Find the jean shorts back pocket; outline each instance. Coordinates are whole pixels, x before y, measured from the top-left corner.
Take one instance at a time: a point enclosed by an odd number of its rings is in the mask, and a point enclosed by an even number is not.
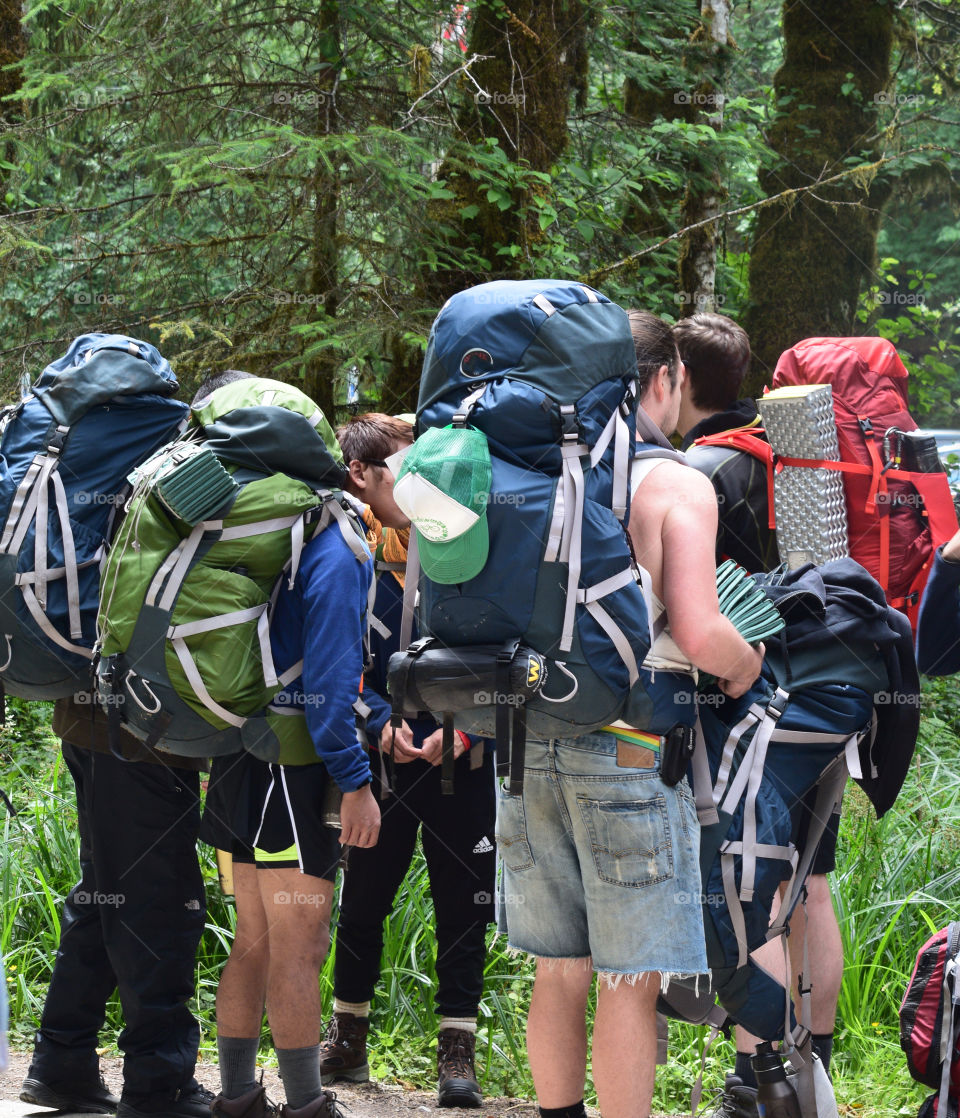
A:
[[[614,802],[591,799],[580,794],[577,798],[582,820],[589,835],[595,866],[600,880],[616,885],[633,888],[641,888],[667,880],[673,876],[673,852],[665,798],[661,792],[652,797],[640,800]]]
[[[500,855],[505,865],[512,871],[518,871],[530,868],[534,865],[534,860],[528,840],[526,822],[522,795],[510,795],[505,787],[501,789],[498,806],[496,826],[496,838]]]

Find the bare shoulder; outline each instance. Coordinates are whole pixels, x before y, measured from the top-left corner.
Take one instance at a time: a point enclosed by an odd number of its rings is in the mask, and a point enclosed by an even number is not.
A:
[[[715,503],[715,494],[709,479],[699,471],[689,465],[668,459],[649,474],[649,481],[652,487],[658,490],[669,491],[675,494],[681,494],[687,498]]]

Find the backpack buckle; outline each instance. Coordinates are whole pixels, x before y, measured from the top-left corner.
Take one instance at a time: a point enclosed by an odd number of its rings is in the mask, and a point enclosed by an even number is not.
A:
[[[70,427],[58,426],[47,446],[47,451],[50,456],[59,456],[64,448],[65,443]]]

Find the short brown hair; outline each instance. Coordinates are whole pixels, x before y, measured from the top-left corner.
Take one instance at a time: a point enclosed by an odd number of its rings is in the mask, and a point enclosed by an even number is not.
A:
[[[640,397],[644,394],[651,378],[661,366],[666,365],[671,387],[675,385],[679,371],[680,359],[671,328],[666,322],[650,312],[631,308],[627,312],[635,349]]]
[[[336,433],[347,467],[351,461],[384,460],[395,451],[395,442],[409,443],[414,439],[414,427],[406,421],[383,413],[370,412],[355,416],[337,429]]]
[[[750,364],[751,354],[749,339],[744,329],[727,316],[708,312],[699,312],[678,322],[672,330],[688,375],[692,401],[695,406],[709,412],[719,412],[728,409],[736,400]]]

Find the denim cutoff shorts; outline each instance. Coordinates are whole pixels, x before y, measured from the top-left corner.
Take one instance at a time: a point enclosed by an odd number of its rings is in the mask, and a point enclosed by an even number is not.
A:
[[[693,797],[686,779],[672,789],[661,782],[658,769],[618,768],[616,762],[617,740],[611,733],[597,732],[577,738],[527,742],[523,794],[511,796],[504,781],[498,796],[497,843],[503,866],[501,885],[501,931],[506,931],[509,947],[544,958],[592,958],[595,971],[629,975],[656,971],[672,975],[692,975],[707,971],[700,893],[699,829]]]

